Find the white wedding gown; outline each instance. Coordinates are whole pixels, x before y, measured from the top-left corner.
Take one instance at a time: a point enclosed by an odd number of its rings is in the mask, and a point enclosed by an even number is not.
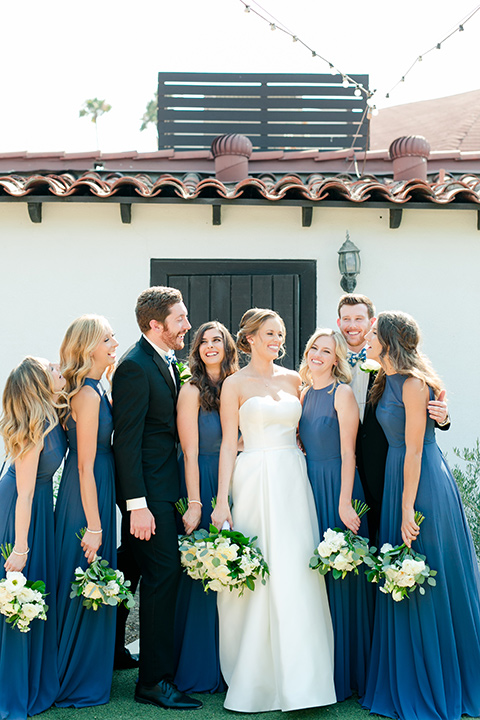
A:
[[[287,711],[336,703],[333,675],[333,634],[324,578],[309,568],[309,560],[319,540],[315,503],[307,476],[305,458],[296,445],[296,429],[301,413],[301,403],[292,395],[283,391],[278,402],[269,396],[249,398],[241,407],[239,415],[245,450],[238,456],[232,478],[231,492],[234,529],[250,537],[255,536],[269,566],[270,574],[264,587],[258,580],[253,592],[246,590],[242,598],[235,592],[224,591],[218,595],[220,626],[220,659],[222,672],[229,687],[224,707],[238,712]]]

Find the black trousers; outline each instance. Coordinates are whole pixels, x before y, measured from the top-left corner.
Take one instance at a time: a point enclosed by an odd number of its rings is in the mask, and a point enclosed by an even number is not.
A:
[[[174,679],[174,623],[177,593],[181,570],[178,549],[176,522],[176,512],[173,503],[165,502],[149,503],[149,508],[155,518],[156,530],[149,541],[139,540],[130,534],[130,513],[124,511],[122,525],[122,543],[118,553],[118,567],[131,582],[131,589],[134,593],[140,578],[140,602],[139,609],[140,631],[140,652],[139,683],[145,685],[153,685],[162,679]],[[117,629],[116,650],[122,652],[124,647],[125,627],[128,611],[122,608],[117,616]]]

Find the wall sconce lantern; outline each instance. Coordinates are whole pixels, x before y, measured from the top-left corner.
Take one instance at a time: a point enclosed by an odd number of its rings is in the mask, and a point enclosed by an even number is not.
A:
[[[360,251],[350,239],[348,231],[346,233],[346,239],[339,251],[338,265],[342,277],[340,281],[340,285],[345,292],[350,293],[354,291],[357,283],[356,278],[359,273],[361,268]]]

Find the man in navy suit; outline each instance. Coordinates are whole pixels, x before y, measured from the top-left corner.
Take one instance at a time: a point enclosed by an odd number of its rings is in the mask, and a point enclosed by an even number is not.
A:
[[[143,336],[122,358],[113,378],[114,449],[117,475],[119,500],[124,513],[122,552],[119,556],[119,566],[136,568],[136,575],[140,574],[140,645],[139,678],[135,691],[135,701],[170,709],[195,709],[203,704],[182,693],[173,685],[174,665],[173,633],[177,590],[181,570],[179,558],[174,504],[179,498],[179,479],[177,461],[176,402],[180,385],[174,352],[184,347],[184,336],[191,327],[180,291],[167,287],[152,287],[141,293],[137,301],[136,318]]]
[[[365,336],[375,321],[375,308],[372,302],[367,296],[359,294],[345,294],[339,299],[337,324],[347,343],[348,349],[348,361],[351,367],[353,376],[351,386],[359,406],[360,422],[357,436],[356,451],[357,466],[364,490],[366,501],[371,510],[367,514],[371,541],[376,542],[378,532],[383,494],[385,469],[388,444],[384,433],[376,418],[375,409],[368,401],[368,396],[376,376],[376,372],[364,372],[361,368],[366,358],[366,344]],[[444,401],[445,392],[443,390],[438,399],[429,403],[428,408],[429,414],[440,429],[448,429],[450,425],[447,405]]]

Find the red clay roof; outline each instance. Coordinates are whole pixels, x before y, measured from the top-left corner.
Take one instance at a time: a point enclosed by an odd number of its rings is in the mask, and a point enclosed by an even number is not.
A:
[[[299,175],[288,174],[278,178],[271,174],[258,177],[250,177],[238,183],[225,184],[215,178],[190,173],[180,178],[169,174],[154,178],[147,175],[123,176],[115,174],[102,177],[97,173],[90,172],[75,178],[72,174],[52,175],[32,175],[26,178],[15,175],[0,177],[0,195],[34,200],[36,196],[51,196],[55,198],[89,195],[100,199],[117,198],[119,202],[127,202],[136,196],[146,199],[161,197],[167,198],[171,197],[189,201],[201,198],[236,200],[245,199],[263,199],[271,201],[291,200],[322,201],[348,201],[360,204],[370,201],[389,202],[402,205],[410,201],[445,205],[455,202],[480,204],[480,178],[472,175],[464,175],[459,180],[448,176],[440,182],[431,183],[418,180],[401,181],[381,180],[371,176],[354,179],[347,177],[325,177],[317,173],[303,179]]]

